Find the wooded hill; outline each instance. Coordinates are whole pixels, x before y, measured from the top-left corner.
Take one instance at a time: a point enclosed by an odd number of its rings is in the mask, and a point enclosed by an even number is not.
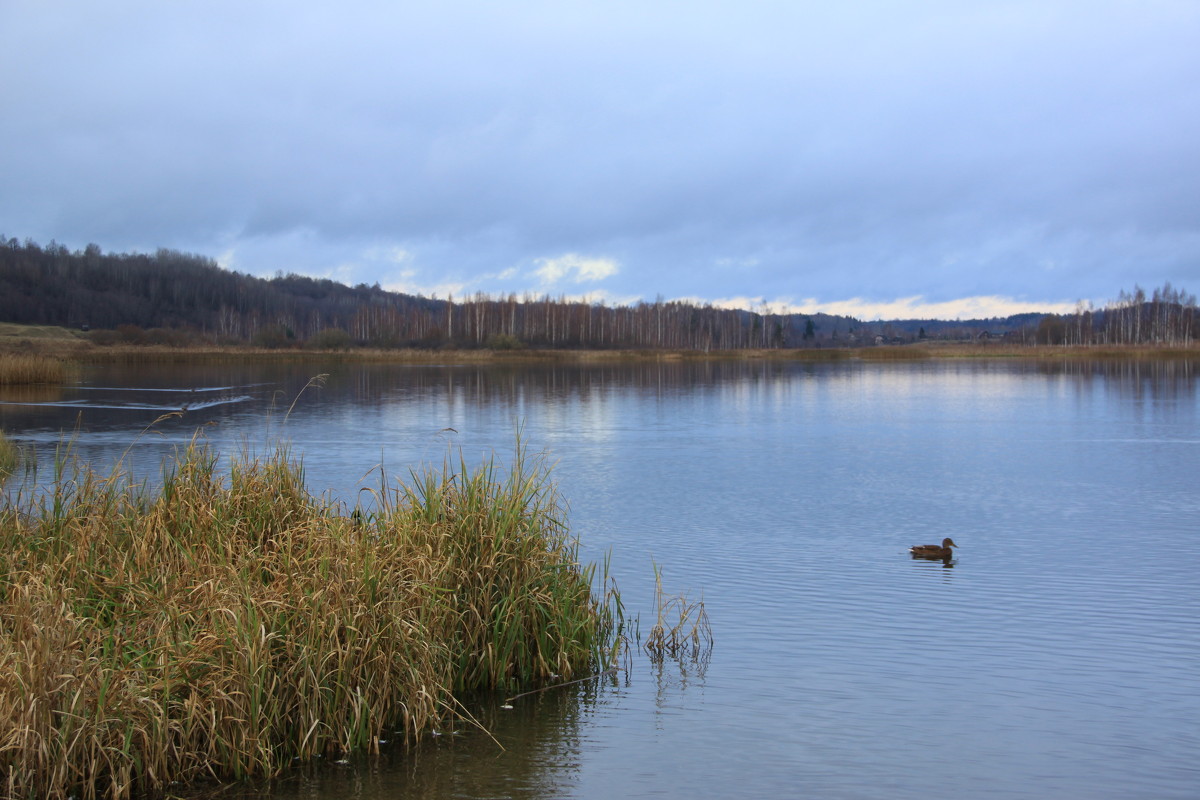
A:
[[[914,341],[921,338],[1008,338],[1020,341],[1144,341],[1191,341],[1196,298],[1165,287],[1148,300],[1140,289],[1123,297],[1117,308],[1094,311],[1081,309],[1074,319],[1027,314],[1001,319],[958,321],[918,320],[871,322],[823,314],[803,315],[723,309],[672,300],[620,306],[532,296],[484,296],[444,300],[384,291],[378,284],[353,286],[290,274],[264,279],[223,269],[211,258],[164,249],[151,254],[103,253],[96,244],[75,252],[53,242],[45,246],[0,237],[0,321],[90,328],[94,340],[177,344],[252,343],[263,346],[520,347],[622,349],[651,348],[705,350],[851,345]]]

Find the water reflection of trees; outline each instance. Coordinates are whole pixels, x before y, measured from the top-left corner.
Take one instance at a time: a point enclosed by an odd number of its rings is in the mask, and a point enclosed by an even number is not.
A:
[[[367,366],[346,371],[343,376],[353,384],[346,387],[356,400],[372,403],[394,398],[399,393],[415,396],[434,394],[451,394],[478,405],[511,404],[534,398],[541,400],[577,399],[585,402],[615,390],[635,390],[650,394],[667,395],[706,386],[713,387],[736,382],[768,383],[830,366],[764,359],[760,360],[641,361],[616,364],[515,364],[426,367]],[[336,390],[338,377],[335,373],[329,387]]]
[[[989,362],[931,361],[898,364],[820,363],[764,359],[756,360],[696,360],[628,362],[605,364],[511,364],[456,366],[351,366],[331,378],[327,391],[348,392],[355,401],[375,404],[403,397],[446,396],[477,406],[570,400],[586,403],[620,391],[663,397],[687,391],[733,385],[764,386],[801,377],[843,377],[870,370],[904,373],[916,370],[946,374],[1036,375],[1074,379],[1081,387],[1100,378],[1121,397],[1181,400],[1195,398],[1200,361],[1187,359],[1022,360]]]
[[[1098,359],[1094,360],[1070,360],[1059,362],[1031,362],[1040,374],[1071,378],[1080,390],[1087,388],[1095,381],[1102,378],[1106,387],[1118,397],[1139,404],[1143,402],[1152,403],[1157,407],[1168,407],[1181,401],[1195,401],[1197,389],[1197,378],[1200,374],[1200,361],[1188,359]]]

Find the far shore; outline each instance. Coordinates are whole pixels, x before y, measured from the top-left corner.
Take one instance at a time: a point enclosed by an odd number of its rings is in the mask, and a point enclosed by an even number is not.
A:
[[[0,323],[0,356],[51,359],[69,363],[181,363],[215,361],[281,362],[335,359],[363,363],[462,364],[510,363],[585,363],[741,359],[764,359],[820,362],[853,360],[888,361],[935,359],[1200,359],[1200,342],[1182,346],[1130,345],[1027,345],[1005,342],[922,340],[910,343],[865,346],[722,350],[701,351],[695,350],[626,349],[622,350],[576,349],[400,348],[396,349],[356,348],[329,350],[302,347],[269,349],[238,345],[230,346],[95,345],[84,332],[50,326],[31,326]]]

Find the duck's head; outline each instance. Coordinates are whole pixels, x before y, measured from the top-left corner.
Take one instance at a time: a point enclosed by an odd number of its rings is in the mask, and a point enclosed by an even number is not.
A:
[[[945,538],[942,543],[942,548],[947,549],[954,547],[958,547],[951,538]]]

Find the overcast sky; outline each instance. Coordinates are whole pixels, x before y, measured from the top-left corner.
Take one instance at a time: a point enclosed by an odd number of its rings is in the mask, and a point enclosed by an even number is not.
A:
[[[877,316],[985,316],[1111,300],[1123,289],[1171,284],[1200,293],[1200,3],[1195,0],[808,2],[602,0],[383,2],[76,2],[0,0],[0,234],[124,252],[172,248],[211,256],[230,269],[269,277],[279,270],[438,296],[510,292],[593,297],[610,303],[663,298]]]

